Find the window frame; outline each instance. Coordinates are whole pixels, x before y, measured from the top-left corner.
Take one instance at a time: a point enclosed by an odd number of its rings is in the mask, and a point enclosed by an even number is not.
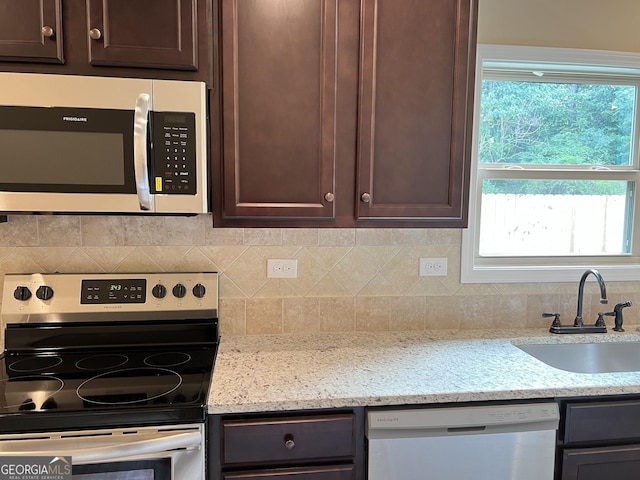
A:
[[[597,268],[607,280],[622,281],[640,281],[640,158],[640,54],[542,47],[479,45],[477,50],[473,126],[473,138],[470,169],[469,212],[469,225],[462,233],[461,256],[461,283],[511,283],[574,282],[586,268]],[[509,78],[508,69],[517,70],[527,69],[538,70],[543,63],[545,71],[575,72],[575,77],[594,81],[601,78],[602,83],[616,83],[616,79],[624,79],[636,86],[636,109],[634,113],[632,166],[609,167],[606,171],[589,168],[528,166],[524,169],[508,169],[503,165],[479,169],[478,154],[480,107],[484,68],[502,70],[506,73],[491,73],[491,78],[500,77]],[[631,208],[634,230],[631,234],[631,253],[605,256],[518,256],[482,257],[478,255],[479,244],[481,193],[481,181],[488,176],[492,178],[590,179],[629,180],[635,182],[635,203]]]

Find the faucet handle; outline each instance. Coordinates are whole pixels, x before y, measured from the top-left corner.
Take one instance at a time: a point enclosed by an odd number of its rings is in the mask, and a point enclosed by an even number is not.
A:
[[[560,314],[558,313],[543,313],[541,317],[546,318],[554,317],[551,327],[560,327],[561,325],[560,318]]]
[[[598,317],[595,324],[596,327],[606,327],[606,324],[604,320],[603,316],[613,316],[615,312],[605,312],[607,313],[598,312]]]

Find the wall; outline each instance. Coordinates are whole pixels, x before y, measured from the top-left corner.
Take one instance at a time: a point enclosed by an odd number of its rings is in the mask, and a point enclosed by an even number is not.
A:
[[[479,43],[507,45],[522,45],[573,48],[635,52],[640,52],[640,35],[638,31],[638,18],[640,18],[640,2],[632,0],[479,0],[479,14],[478,37]]]
[[[210,217],[62,216],[38,216],[10,216],[8,223],[0,224],[0,272],[90,272],[217,271],[221,273],[221,330],[223,335],[274,334],[301,332],[323,332],[543,327],[549,325],[548,319],[541,319],[541,312],[561,312],[566,323],[575,317],[578,278],[574,284],[460,285],[459,280],[460,230],[420,229],[212,229]],[[298,279],[266,279],[266,258],[298,258]],[[419,257],[448,257],[447,277],[418,277]],[[639,285],[633,283],[607,284],[611,303],[629,299],[640,305]],[[594,282],[589,282],[585,302],[585,320],[601,310]],[[625,312],[627,322],[633,321],[637,309],[629,308]]]

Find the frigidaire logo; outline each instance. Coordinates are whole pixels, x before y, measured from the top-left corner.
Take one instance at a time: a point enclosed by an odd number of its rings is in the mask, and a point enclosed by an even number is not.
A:
[[[76,122],[88,122],[88,121],[87,117],[68,116],[64,116],[62,117],[63,121]]]
[[[52,457],[39,457],[26,456],[22,457],[2,457],[0,460],[0,480],[70,480],[72,477],[72,468],[71,457],[64,457],[60,456]]]

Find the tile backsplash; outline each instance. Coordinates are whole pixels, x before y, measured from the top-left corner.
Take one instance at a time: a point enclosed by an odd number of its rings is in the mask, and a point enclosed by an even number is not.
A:
[[[210,215],[188,217],[118,216],[16,215],[0,226],[0,273],[62,272],[66,273],[97,272],[214,271],[220,272],[220,314],[222,335],[284,334],[298,332],[324,332],[547,327],[550,320],[541,318],[541,312],[560,312],[564,323],[572,322],[576,309],[578,279],[571,283],[523,284],[461,284],[459,280],[461,229],[260,229],[213,229]],[[599,297],[593,281],[586,290],[584,314],[585,321],[623,299],[640,305],[640,282],[606,283],[611,305],[604,307],[598,304]],[[294,279],[271,279],[266,276],[267,258],[294,258],[298,260],[298,277]],[[448,258],[448,276],[420,278],[418,270],[420,257]],[[625,323],[636,323],[640,315],[632,308],[625,310]]]

